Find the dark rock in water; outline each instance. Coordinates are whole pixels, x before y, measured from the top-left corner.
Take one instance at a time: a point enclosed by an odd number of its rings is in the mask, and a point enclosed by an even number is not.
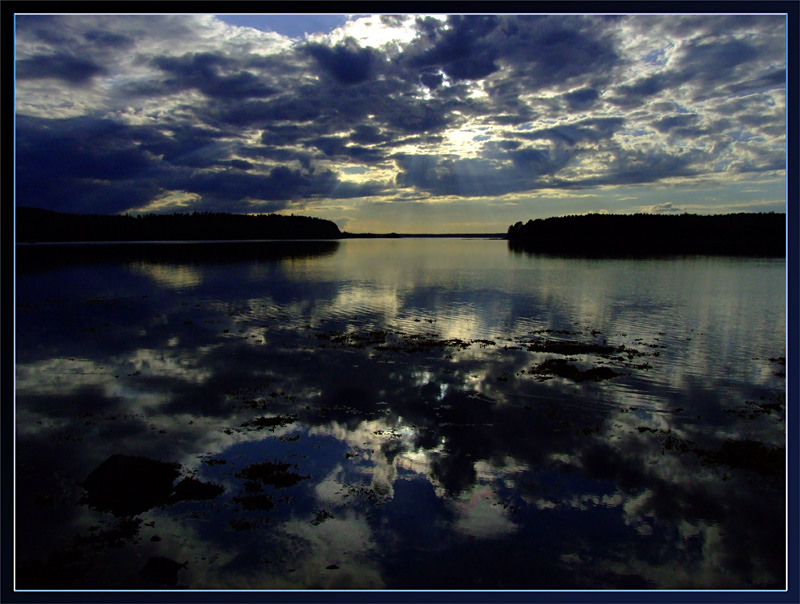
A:
[[[139,457],[114,454],[92,471],[81,485],[88,493],[82,501],[92,507],[110,512],[117,516],[134,516],[154,507],[167,503],[172,492],[172,484],[179,474],[180,464],[172,462],[165,462]]]
[[[327,565],[326,569],[331,570],[338,570],[340,567],[338,565],[332,564],[328,566]]]
[[[207,500],[212,499],[220,495],[224,492],[224,488],[220,485],[212,483],[206,483],[191,477],[186,477],[177,484],[172,495],[171,501],[198,500]]]
[[[572,380],[577,382],[581,382],[589,380],[596,381],[611,379],[620,375],[622,375],[607,367],[596,367],[585,370],[581,370],[574,365],[568,363],[562,359],[548,359],[539,365],[531,369],[531,373],[545,376],[550,375],[554,375]]]
[[[170,559],[162,557],[155,557],[149,559],[139,574],[146,581],[163,586],[174,587],[177,583],[177,579],[178,573],[182,568],[186,567],[186,563],[181,564]]]

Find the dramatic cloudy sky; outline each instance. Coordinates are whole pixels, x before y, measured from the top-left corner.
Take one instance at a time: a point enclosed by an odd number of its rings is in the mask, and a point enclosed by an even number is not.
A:
[[[352,232],[502,232],[516,220],[588,212],[680,212],[785,211],[785,130],[786,28],[784,16],[580,16],[496,16],[76,15],[68,16],[16,15],[16,204],[73,212],[98,213],[200,211],[277,212],[326,217]]]

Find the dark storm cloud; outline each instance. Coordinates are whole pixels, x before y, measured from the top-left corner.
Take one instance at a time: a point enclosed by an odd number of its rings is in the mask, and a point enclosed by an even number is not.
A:
[[[141,93],[156,94],[160,85],[162,94],[169,94],[186,89],[196,89],[211,98],[224,99],[239,99],[257,97],[269,97],[277,91],[250,71],[239,71],[226,75],[221,74],[220,71],[234,66],[234,62],[222,56],[211,53],[193,53],[178,57],[163,56],[152,59],[150,63],[172,77],[161,81],[157,86],[151,83]]]
[[[593,88],[583,88],[566,94],[563,96],[571,110],[585,110],[591,107],[596,102],[599,97],[599,94],[597,90]]]
[[[346,143],[346,139],[342,137],[320,137],[309,142],[328,156],[334,156],[340,153]]]
[[[158,188],[152,180],[160,171],[157,159],[134,145],[128,127],[108,121],[91,118],[77,118],[65,120],[50,120],[17,116],[16,172],[16,191],[18,202],[24,205],[83,212],[119,212],[141,204],[157,193]]]
[[[724,90],[729,96],[745,96],[772,89],[786,88],[786,69],[779,69],[770,71],[758,77],[741,81],[727,86]]]
[[[698,120],[698,116],[693,114],[679,114],[677,115],[667,116],[653,122],[652,124],[654,128],[660,132],[665,133],[676,128],[683,128],[695,124]]]
[[[739,40],[726,40],[721,42],[690,42],[683,48],[683,54],[678,63],[677,70],[682,73],[684,79],[699,77],[705,80],[718,80],[729,76],[731,70],[744,63],[751,61],[760,55],[755,48],[746,42]]]
[[[514,76],[523,78],[523,84],[527,87],[561,85],[571,79],[589,76],[603,78],[620,60],[609,33],[611,24],[607,21],[584,18],[569,18],[554,16],[537,17],[533,16],[507,20],[499,29],[497,42],[498,54],[506,64],[512,67]]]
[[[380,129],[373,125],[357,124],[350,136],[350,140],[357,143],[370,144],[385,142],[388,138],[385,134],[381,133]]]
[[[102,180],[117,180],[138,176],[152,168],[155,159],[134,145],[129,135],[131,131],[128,127],[110,121],[91,118],[77,118],[66,120],[50,120],[18,116],[17,121],[18,140],[16,149],[18,170],[36,169],[44,176],[52,178],[67,176],[78,178],[92,178]]]
[[[54,54],[50,55],[37,55],[27,59],[21,59],[16,62],[16,78],[21,79],[31,79],[54,78],[76,85],[88,83],[94,77],[106,73],[105,68],[87,59],[63,54]]]
[[[135,45],[135,40],[126,35],[118,34],[100,30],[92,30],[83,34],[84,39],[93,46],[100,48],[115,48],[124,49],[129,48]]]
[[[439,73],[423,73],[420,77],[420,82],[428,88],[434,90],[441,86],[444,80],[443,75]]]
[[[625,107],[637,106],[646,102],[649,98],[654,96],[669,88],[678,85],[681,79],[673,72],[663,72],[643,77],[638,79],[631,84],[623,85],[619,86],[615,89],[616,95],[609,100],[613,103]]]
[[[229,172],[210,171],[194,172],[188,179],[181,179],[175,185],[185,190],[218,200],[236,201],[248,198],[270,200],[287,200],[312,196],[328,192],[333,189],[336,183],[335,175],[329,171],[318,173],[294,169],[284,166],[277,166],[265,174],[239,173],[233,174]]]
[[[469,80],[482,78],[496,71],[498,67],[495,62],[496,48],[487,37],[498,25],[499,19],[493,16],[463,16],[457,15],[448,17],[448,28],[435,30],[436,40],[432,46],[408,57],[408,63],[413,68],[422,68],[434,66],[440,67],[447,76],[456,80],[463,79]]]
[[[404,111],[388,114],[383,116],[387,125],[405,134],[431,133],[443,131],[454,121],[445,107],[439,104],[409,104]],[[402,105],[398,103],[398,109],[403,109]]]
[[[506,150],[510,150],[517,149],[521,145],[520,141],[512,140],[501,140],[496,144],[502,149]]]
[[[349,39],[342,43],[332,48],[323,44],[315,43],[306,45],[305,51],[314,58],[323,71],[331,76],[340,83],[347,84],[353,84],[365,81],[372,76],[380,60],[379,55],[371,49],[359,47],[355,40]]]
[[[233,159],[235,160],[217,162],[217,165],[225,166],[229,166],[241,170],[250,170],[254,168],[253,164],[247,161],[243,160]]]
[[[121,212],[141,206],[164,190],[181,190],[200,195],[204,199],[199,203],[223,202],[222,208],[245,210],[247,206],[238,203],[248,199],[278,202],[331,195],[342,197],[376,194],[383,189],[374,183],[344,188],[332,170],[317,170],[307,162],[302,170],[278,165],[262,173],[252,173],[252,162],[229,158],[236,146],[229,142],[218,140],[217,134],[196,128],[177,130],[168,136],[153,128],[129,126],[109,120],[90,118],[52,120],[19,116],[17,126],[18,138],[16,175],[17,197],[23,204],[59,210],[84,212]],[[269,206],[274,210],[285,207],[279,203]]]
[[[63,31],[59,17],[52,15],[17,15],[15,18],[15,34],[18,36],[28,36],[38,41],[53,44],[61,44],[70,40],[70,38]]]

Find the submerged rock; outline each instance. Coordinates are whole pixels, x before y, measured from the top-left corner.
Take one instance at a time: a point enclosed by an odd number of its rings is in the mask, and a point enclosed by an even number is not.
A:
[[[174,482],[180,474],[181,465],[176,462],[165,462],[142,457],[114,454],[92,471],[81,486],[88,492],[81,502],[97,509],[110,512],[119,517],[135,516],[155,507],[190,500],[207,500],[215,498],[224,492],[224,488],[217,484],[203,482],[192,477],[185,477],[173,487]]]
[[[174,587],[177,583],[178,572],[183,568],[187,566],[187,562],[182,564],[164,557],[155,557],[149,559],[139,574],[146,581],[163,586]]]
[[[83,502],[94,508],[110,512],[117,516],[134,516],[159,505],[167,503],[172,492],[172,484],[179,474],[180,464],[173,462],[165,462],[139,457],[114,454],[92,471],[81,485],[87,492]]]
[[[196,500],[207,500],[215,498],[224,492],[224,487],[214,483],[206,483],[198,480],[192,477],[186,477],[177,484],[171,498],[172,501]]]

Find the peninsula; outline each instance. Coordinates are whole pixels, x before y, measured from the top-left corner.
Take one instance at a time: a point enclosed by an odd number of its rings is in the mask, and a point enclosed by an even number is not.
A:
[[[519,251],[585,255],[617,255],[621,256],[691,254],[748,255],[777,257],[785,255],[786,215],[779,213],[738,213],[721,215],[706,215],[684,214],[675,215],[635,214],[624,215],[602,214],[577,215],[530,220],[526,223],[519,222],[509,227],[507,236],[511,248]]]

